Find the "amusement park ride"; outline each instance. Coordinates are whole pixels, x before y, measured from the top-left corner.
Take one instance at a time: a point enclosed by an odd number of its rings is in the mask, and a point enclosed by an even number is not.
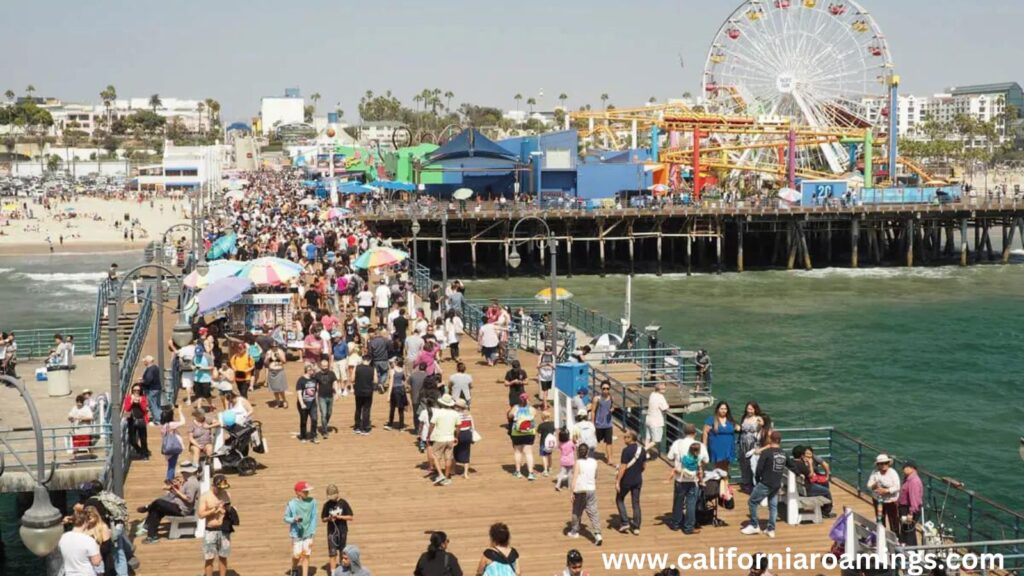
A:
[[[852,180],[866,188],[897,185],[888,167],[900,163],[923,184],[942,184],[917,166],[898,156],[896,113],[899,76],[895,74],[886,38],[871,15],[855,0],[746,0],[723,22],[709,51],[703,77],[703,104],[692,107],[676,104],[569,113],[567,121],[586,123],[580,131],[581,144],[620,149],[625,145],[617,135],[630,132],[630,146],[636,147],[638,133],[650,131],[653,162],[669,165],[661,183],[668,189],[687,190],[698,199],[706,187],[727,182],[775,180],[795,189],[798,180]],[[667,149],[657,151],[661,134],[667,134]],[[886,102],[883,110],[870,110],[872,102]],[[877,117],[886,125],[874,126],[870,118]],[[885,173],[874,172],[880,166],[886,166]]]

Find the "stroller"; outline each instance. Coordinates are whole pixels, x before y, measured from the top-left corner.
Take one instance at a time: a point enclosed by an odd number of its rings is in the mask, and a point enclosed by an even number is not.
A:
[[[717,512],[720,504],[730,509],[735,505],[727,485],[727,480],[715,471],[705,476],[704,482],[699,486],[700,492],[698,496],[696,516],[698,526],[709,525],[715,527],[726,526],[726,522],[718,518]]]
[[[222,448],[214,453],[214,458],[218,459],[222,469],[235,469],[241,477],[255,474],[258,464],[254,458],[249,455],[250,451],[262,454],[266,452],[266,443],[262,433],[261,422],[254,421],[246,424],[233,426],[229,428],[224,428],[226,435]]]

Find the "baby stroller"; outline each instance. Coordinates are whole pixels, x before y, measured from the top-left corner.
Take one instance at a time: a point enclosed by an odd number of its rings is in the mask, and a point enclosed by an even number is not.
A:
[[[226,435],[222,448],[214,453],[214,457],[219,460],[222,469],[235,469],[241,477],[255,474],[258,463],[250,454],[250,450],[261,454],[266,452],[266,446],[262,431],[261,423],[256,421],[224,428]]]
[[[699,486],[700,490],[698,497],[696,517],[698,525],[709,525],[715,527],[725,526],[727,524],[717,516],[718,508],[720,503],[730,508],[733,503],[731,498],[721,503],[726,492],[726,479],[715,470],[706,475],[703,483]]]

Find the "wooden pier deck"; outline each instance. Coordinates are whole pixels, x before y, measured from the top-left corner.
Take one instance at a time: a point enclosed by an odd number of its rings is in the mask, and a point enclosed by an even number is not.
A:
[[[472,413],[483,440],[474,446],[470,480],[456,478],[449,487],[435,487],[426,478],[425,457],[417,451],[411,432],[383,431],[388,406],[382,396],[374,397],[372,434],[366,438],[352,434],[354,398],[336,400],[332,425],[341,431],[317,445],[297,441],[298,417],[293,393],[289,393],[290,409],[268,408],[271,395],[264,387],[251,395],[257,419],[262,421],[270,452],[256,456],[263,468],[253,477],[230,476],[232,500],[242,520],[232,540],[231,570],[238,576],[285,575],[290,565],[290,541],[282,516],[296,480],[307,480],[315,486],[314,496],[322,503],[326,485],[336,484],[355,511],[347,542],[360,546],[364,563],[375,575],[409,575],[426,547],[430,530],[446,530],[451,542],[449,551],[457,556],[464,571],[473,575],[482,550],[488,546],[488,526],[501,520],[510,526],[513,545],[520,551],[523,575],[552,574],[561,570],[567,549],[578,548],[584,554],[586,570],[593,574],[651,574],[655,571],[604,571],[600,553],[632,552],[655,553],[705,552],[711,546],[737,546],[741,552],[827,552],[829,524],[789,526],[779,521],[777,538],[739,535],[746,508],[746,497],[739,493],[736,508],[719,515],[729,525],[717,528],[705,527],[699,535],[687,536],[666,529],[662,519],[670,513],[672,488],[666,463],[659,461],[648,464],[642,498],[643,525],[640,537],[616,533],[617,517],[614,502],[614,468],[601,463],[598,474],[599,511],[603,524],[604,546],[598,549],[587,538],[571,539],[563,534],[571,513],[568,492],[554,492],[551,479],[540,477],[534,482],[512,478],[512,449],[503,427],[507,394],[500,382],[506,367],[489,368],[480,364],[474,341],[466,340],[461,348],[474,380]],[[192,538],[146,545],[136,538],[138,556],[142,563],[140,575],[200,574],[203,562],[200,543]],[[126,494],[131,510],[161,495],[165,463],[159,455],[159,434],[151,427],[149,442],[154,455],[150,462],[134,462],[127,483]],[[322,524],[317,530],[314,553],[315,575],[326,575],[326,534]],[[870,515],[870,505],[835,486],[836,509],[853,505],[863,515]],[[290,384],[298,378],[300,363],[290,362],[287,369]],[[534,365],[536,359],[530,354],[519,352],[525,367]],[[616,433],[615,455],[621,449],[621,431]],[[450,361],[442,365],[446,375],[455,369]]]

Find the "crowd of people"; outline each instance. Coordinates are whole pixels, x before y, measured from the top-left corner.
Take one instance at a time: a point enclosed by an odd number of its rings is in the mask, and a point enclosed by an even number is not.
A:
[[[433,285],[425,296],[413,293],[408,267],[402,264],[366,270],[352,265],[363,252],[392,242],[372,233],[355,218],[333,218],[320,209],[309,210],[298,173],[262,171],[248,175],[249,189],[224,212],[213,215],[208,229],[232,231],[237,237],[233,258],[248,260],[265,255],[300,263],[303,273],[281,289],[292,295],[291,317],[260,319],[245,334],[233,333],[227,320],[195,319],[194,341],[183,347],[168,341],[179,380],[172,394],[161,394],[161,368],[147,355],[140,379],[130,389],[122,405],[135,458],[150,459],[148,428],[159,430],[161,455],[167,460],[163,494],[143,508],[145,543],[158,543],[160,522],[167,516],[195,516],[207,522],[202,551],[206,575],[228,573],[232,533],[246,510],[233,507],[226,476],[213,474],[207,491],[201,493],[199,475],[230,445],[245,456],[259,444],[248,432],[257,422],[250,395],[264,386],[274,397],[266,410],[289,409],[288,395],[294,393],[298,443],[332,442],[341,432],[335,424],[335,408],[352,410],[352,435],[409,432],[411,450],[419,449],[431,483],[441,487],[471,479],[473,445],[482,439],[474,418],[474,369],[464,360],[459,339],[466,333],[463,284]],[[548,407],[554,378],[555,350],[542,349],[535,365],[525,366],[509,354],[510,334],[530,318],[495,302],[485,308],[476,339],[485,365],[507,364],[503,384],[509,402],[504,413],[515,476],[531,482],[552,476],[555,491],[567,491],[567,537],[587,535],[596,546],[603,545],[601,501],[615,501],[617,531],[639,536],[642,525],[642,488],[647,464],[662,452],[669,405],[661,382],[650,396],[642,435],[626,430],[619,454],[613,452],[615,407],[609,381],[601,382],[588,403],[586,390],[573,398],[574,424],[557,430]],[[749,402],[738,421],[725,401],[719,403],[700,429],[690,423],[667,450],[673,493],[668,528],[692,535],[709,522],[715,506],[733,503],[728,471],[738,461],[741,477],[738,489],[750,495],[750,519],[741,533],[774,536],[778,497],[787,470],[799,475],[803,495],[826,498],[825,515],[832,516],[829,464],[802,445],[787,455],[780,449],[781,435],[756,402]],[[310,482],[298,481],[282,515],[291,545],[291,573],[306,576],[318,539],[326,538],[329,566],[334,576],[371,574],[348,535],[355,513],[337,485],[326,486],[321,504]],[[520,574],[518,556],[507,525],[498,522],[489,529],[490,546],[482,553],[475,574],[488,576]],[[420,576],[463,574],[458,560],[448,549],[448,535],[436,530],[414,570]],[[907,493],[887,470],[870,481],[890,522],[900,521],[894,504]],[[583,555],[576,548],[568,552],[563,574],[582,575]],[[298,356],[302,372],[290,386],[285,372],[291,356]],[[83,534],[91,520],[77,515],[69,521]],[[761,500],[768,501],[768,522],[757,519]],[[376,410],[374,404],[386,403],[387,420]]]

